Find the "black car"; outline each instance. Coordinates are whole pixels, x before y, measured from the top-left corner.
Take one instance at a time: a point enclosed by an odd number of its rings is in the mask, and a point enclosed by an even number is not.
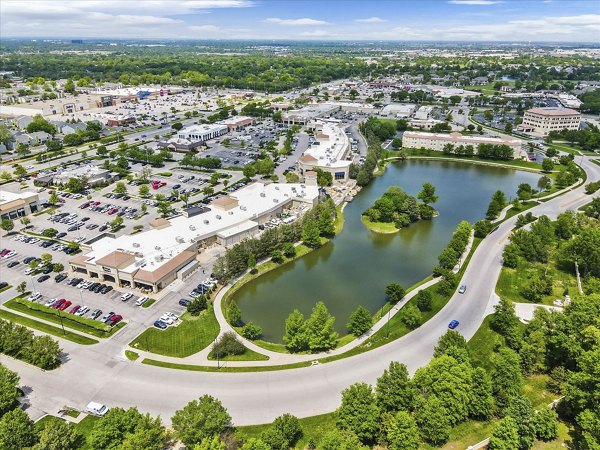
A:
[[[68,234],[64,232],[60,232],[62,233],[58,233],[56,236],[56,238],[60,239],[66,236]]]
[[[67,278],[67,275],[65,274],[57,274],[59,275],[55,276],[55,281],[56,283],[60,283],[61,282]]]
[[[0,289],[3,289],[7,287],[8,285],[8,283],[6,282],[0,282]]]
[[[12,261],[6,265],[8,266],[6,267],[11,268],[15,266],[20,264],[20,262],[18,261]]]
[[[81,220],[81,222],[85,222],[91,219],[89,218],[91,217],[83,217]]]
[[[69,247],[66,247],[63,251],[65,252],[63,253],[69,254],[73,253],[75,250]]]
[[[52,272],[52,266],[48,266],[44,268],[42,272],[43,272],[44,275],[48,274]]]
[[[41,283],[49,279],[51,277],[48,275],[43,275],[41,276],[36,280]]]
[[[98,286],[95,287],[92,291],[95,293],[100,293],[100,292],[103,288],[105,285],[99,283]]]
[[[69,284],[73,286],[75,286],[79,284],[79,283],[84,280],[81,278],[75,278],[71,279]]]
[[[113,288],[112,286],[106,286],[101,289],[100,293],[104,295],[114,289]]]
[[[48,248],[49,246],[53,245],[54,241],[46,241],[42,242],[40,246],[44,248]]]
[[[104,231],[109,227],[105,224],[101,226],[100,225],[99,231]]]
[[[87,288],[90,291],[92,291],[101,283],[95,282],[93,283]]]
[[[187,299],[183,299],[183,298],[179,300],[179,305],[186,307],[191,303],[191,301]]]
[[[26,257],[23,261],[24,264],[28,264],[32,261],[36,259],[35,257]]]

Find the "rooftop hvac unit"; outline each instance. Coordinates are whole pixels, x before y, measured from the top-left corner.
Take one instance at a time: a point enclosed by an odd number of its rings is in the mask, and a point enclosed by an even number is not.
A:
[[[179,236],[178,236],[175,238],[177,242],[182,243],[185,241],[183,237]]]
[[[291,188],[292,192],[296,192],[296,187],[293,187]]]
[[[279,201],[279,199],[275,198],[273,199],[274,203],[278,203]]]
[[[222,217],[220,215],[216,215],[216,219],[220,220]]]
[[[154,259],[155,259],[155,261],[159,262],[163,260],[163,256],[161,255],[156,255]]]
[[[245,211],[247,210],[247,207],[242,205],[241,207],[240,205],[240,210]]]
[[[284,197],[289,197],[289,194],[285,193],[284,192]]]
[[[261,192],[260,195],[260,197],[266,197],[266,194],[263,192]]]
[[[206,219],[202,222],[205,224],[209,224],[209,220],[206,220]]]
[[[233,215],[235,213],[233,211],[229,211],[228,213],[229,215]]]
[[[195,229],[196,229],[194,225],[190,225],[189,228],[191,231],[195,231]]]
[[[162,247],[158,246],[153,247],[156,249],[154,250],[161,250],[161,248]]]
[[[275,190],[279,190],[279,186],[275,186]]]
[[[140,244],[136,242],[135,241],[132,245],[134,246],[132,247],[139,248],[140,246]]]
[[[143,258],[144,256],[144,254],[140,252],[137,252],[133,255],[138,258]]]
[[[302,184],[299,186],[303,189],[306,187],[304,186],[306,185]]]
[[[301,194],[301,196],[306,196],[306,195],[305,191],[302,191]]]

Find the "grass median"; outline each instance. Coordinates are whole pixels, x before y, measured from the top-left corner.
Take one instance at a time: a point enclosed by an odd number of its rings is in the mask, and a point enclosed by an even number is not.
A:
[[[178,357],[187,357],[200,351],[212,344],[218,335],[219,331],[219,326],[215,316],[211,305],[208,310],[202,312],[199,316],[195,317],[187,313],[182,315],[180,324],[176,326],[170,326],[165,330],[161,330],[153,327],[146,330],[130,343],[131,347],[165,356]]]
[[[0,318],[11,321],[12,322],[58,337],[83,345],[90,345],[98,343],[98,341],[69,331],[64,331],[60,328],[26,317],[4,310],[0,310]]]
[[[212,366],[205,366],[185,364],[177,363],[173,363],[147,358],[142,360],[142,364],[165,368],[181,370],[205,372],[266,372],[284,370],[301,368],[313,365],[310,361],[284,365],[266,366],[256,366],[228,367],[224,365],[220,367]]]
[[[101,338],[107,338],[111,336],[126,325],[123,321],[113,327],[95,320],[81,317],[64,312],[60,312],[49,307],[17,297],[5,303],[5,307],[40,319],[60,325],[64,325],[65,327]]]

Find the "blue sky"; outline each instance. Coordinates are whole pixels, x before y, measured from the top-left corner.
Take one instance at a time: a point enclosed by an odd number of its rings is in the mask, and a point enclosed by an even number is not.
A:
[[[141,1],[121,0],[99,1],[95,0],[0,0],[0,37],[172,38],[181,39],[235,39],[358,40],[375,41],[379,40],[508,41],[531,41],[600,42],[600,1],[596,0],[238,0],[164,0]]]

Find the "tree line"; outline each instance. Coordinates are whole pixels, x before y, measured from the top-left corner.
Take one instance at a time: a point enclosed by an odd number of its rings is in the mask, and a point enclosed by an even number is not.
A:
[[[62,363],[60,358],[62,351],[57,341],[46,335],[37,336],[28,328],[6,320],[0,319],[0,352],[12,357],[16,358],[46,370],[57,368]]]

